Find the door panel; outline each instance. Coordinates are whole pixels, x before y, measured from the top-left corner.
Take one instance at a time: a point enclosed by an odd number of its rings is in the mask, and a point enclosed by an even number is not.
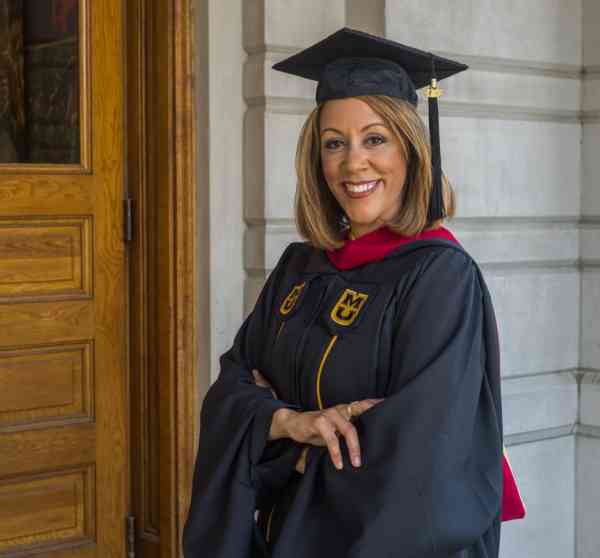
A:
[[[24,42],[25,62],[35,65],[22,71],[25,94],[25,139],[30,142],[29,156],[0,165],[0,457],[0,557],[21,553],[53,558],[114,558],[125,556],[125,518],[128,510],[127,391],[127,285],[122,202],[124,196],[123,93],[124,80],[123,9],[122,0],[35,0],[37,23],[28,26],[38,34]],[[39,24],[40,17],[51,18],[53,27],[47,34]],[[77,31],[77,40],[52,33]],[[22,4],[24,18],[31,3],[10,1],[11,6]]]

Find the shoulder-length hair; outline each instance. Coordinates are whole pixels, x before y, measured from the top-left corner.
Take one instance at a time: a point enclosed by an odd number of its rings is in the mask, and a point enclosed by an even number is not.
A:
[[[432,184],[431,152],[428,132],[421,118],[414,107],[406,101],[386,96],[361,96],[356,97],[367,103],[373,111],[377,113],[399,141],[407,166],[406,180],[402,192],[401,206],[397,215],[385,224],[392,230],[402,235],[411,236],[440,226],[444,219],[428,224],[427,215]],[[295,216],[299,234],[317,248],[331,250],[341,247],[345,238],[344,221],[347,228],[347,219],[342,208],[331,192],[325,180],[321,166],[320,115],[324,102],[311,112],[302,128],[297,145],[296,160],[297,186],[295,200]],[[443,175],[443,193],[447,217],[453,217],[455,212],[455,194],[447,178]]]

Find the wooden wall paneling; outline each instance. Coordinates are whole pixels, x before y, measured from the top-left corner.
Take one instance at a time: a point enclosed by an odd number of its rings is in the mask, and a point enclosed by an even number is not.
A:
[[[128,147],[130,195],[134,200],[137,219],[134,240],[131,247],[131,290],[132,450],[133,478],[132,509],[137,523],[137,547],[144,557],[178,557],[182,530],[188,503],[194,456],[196,401],[196,263],[196,183],[192,59],[192,0],[132,0],[128,5],[128,58],[129,140]]]

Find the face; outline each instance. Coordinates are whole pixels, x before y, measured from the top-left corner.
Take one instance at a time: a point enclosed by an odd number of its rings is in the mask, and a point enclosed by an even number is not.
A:
[[[323,174],[330,190],[350,220],[354,237],[361,236],[378,228],[397,214],[400,208],[402,190],[406,175],[406,162],[400,142],[378,114],[364,101],[354,98],[327,101],[320,112],[321,155]]]

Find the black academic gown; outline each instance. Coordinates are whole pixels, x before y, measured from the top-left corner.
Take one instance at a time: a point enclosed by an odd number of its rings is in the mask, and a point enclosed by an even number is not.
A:
[[[200,440],[190,509],[183,536],[184,558],[328,558],[332,556],[352,558],[497,558],[499,549],[503,437],[498,338],[492,302],[479,268],[462,248],[446,240],[416,241],[393,250],[382,260],[343,271],[337,270],[322,251],[300,242],[290,244],[266,282],[255,307],[241,327],[230,350],[221,356],[221,373],[208,392],[202,408]],[[350,462],[344,437],[340,437],[344,468],[336,470],[325,447],[311,446],[303,476],[293,469],[303,447],[290,439],[266,442],[273,412],[282,406],[308,411],[361,399],[386,398],[355,420],[361,446],[362,466],[355,468]],[[269,389],[254,385],[253,368],[259,369],[277,391],[278,401]]]

